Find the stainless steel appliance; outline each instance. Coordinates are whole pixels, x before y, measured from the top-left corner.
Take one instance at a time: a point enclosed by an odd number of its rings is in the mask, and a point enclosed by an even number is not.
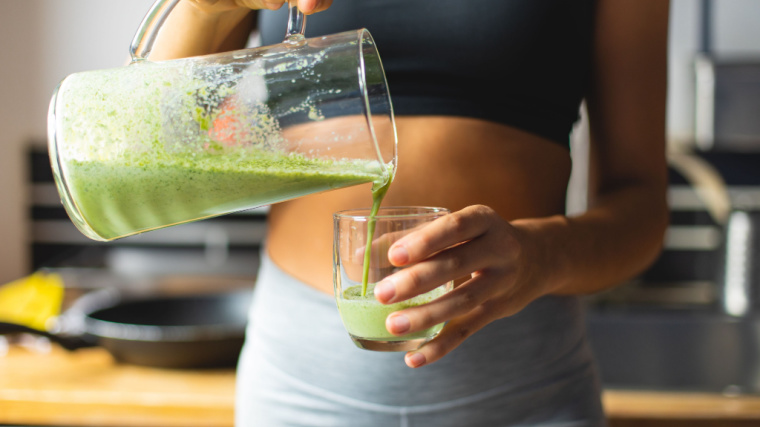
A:
[[[760,152],[760,58],[710,55],[699,55],[695,61],[695,144],[701,151],[710,150],[752,152]]]

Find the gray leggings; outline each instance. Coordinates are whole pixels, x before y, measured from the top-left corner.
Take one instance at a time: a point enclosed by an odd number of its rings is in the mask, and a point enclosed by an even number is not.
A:
[[[342,326],[333,298],[317,291],[289,276],[264,256],[260,270],[247,335],[238,370],[236,412],[236,427],[324,426],[328,427],[445,426],[535,426],[572,427],[605,425],[600,399],[600,390],[592,357],[585,339],[581,308],[577,298],[554,297],[538,300],[516,316],[494,322],[471,337],[451,353],[434,364],[413,370],[405,366],[402,353],[377,353],[356,348]]]

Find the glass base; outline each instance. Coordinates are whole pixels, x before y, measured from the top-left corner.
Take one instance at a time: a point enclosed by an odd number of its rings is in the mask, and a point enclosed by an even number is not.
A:
[[[373,340],[350,336],[356,346],[362,349],[367,350],[385,352],[404,352],[416,350],[432,338],[421,338],[406,340],[387,341],[379,340]]]

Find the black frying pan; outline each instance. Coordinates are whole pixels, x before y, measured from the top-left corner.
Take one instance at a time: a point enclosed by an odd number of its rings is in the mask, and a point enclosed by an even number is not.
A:
[[[113,295],[84,297],[83,310],[69,310],[63,317],[70,323],[79,324],[74,334],[64,328],[61,332],[46,332],[18,325],[0,322],[0,334],[22,332],[45,336],[69,350],[96,345],[102,346],[110,352],[117,361],[139,365],[172,368],[197,368],[230,367],[235,365],[243,343],[251,291],[238,291],[230,293],[156,298],[113,298]]]

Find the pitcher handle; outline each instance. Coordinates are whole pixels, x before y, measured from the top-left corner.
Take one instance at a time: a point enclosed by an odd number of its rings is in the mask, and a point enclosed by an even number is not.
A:
[[[130,53],[132,62],[136,62],[146,60],[151,51],[157,35],[160,28],[167,18],[169,14],[179,2],[181,0],[157,0],[153,5],[141,23],[136,33],[130,46]]]
[[[130,46],[130,55],[133,63],[146,60],[150,53],[161,25],[163,25],[169,14],[181,0],[157,0],[151,7],[141,23],[134,37]],[[300,45],[305,40],[304,31],[305,33],[306,16],[297,8],[297,0],[288,0],[289,6],[289,13],[288,24],[285,41],[287,43]]]
[[[300,45],[305,39],[305,34],[306,17],[302,11],[297,7],[297,0],[288,0],[289,10],[288,24],[284,42],[287,43]]]

